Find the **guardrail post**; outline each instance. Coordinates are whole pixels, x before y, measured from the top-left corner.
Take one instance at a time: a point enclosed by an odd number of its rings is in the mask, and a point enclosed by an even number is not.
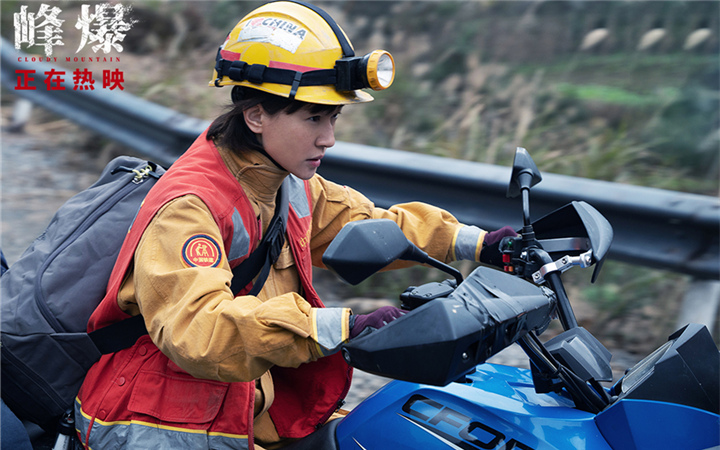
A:
[[[17,98],[15,101],[13,106],[11,122],[7,129],[10,132],[22,132],[29,119],[31,116],[33,107],[33,103],[26,99],[22,98]]]
[[[720,301],[720,281],[714,280],[702,280],[694,279],[690,284],[685,294],[678,319],[676,329],[681,327],[689,323],[697,323],[706,325],[711,334],[713,333]]]

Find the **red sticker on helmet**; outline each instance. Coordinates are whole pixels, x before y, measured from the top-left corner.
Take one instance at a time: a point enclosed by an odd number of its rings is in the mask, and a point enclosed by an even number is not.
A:
[[[186,241],[183,247],[182,255],[184,260],[189,266],[200,267],[215,267],[219,265],[221,258],[220,248],[217,242],[209,236],[197,234],[193,236]]]

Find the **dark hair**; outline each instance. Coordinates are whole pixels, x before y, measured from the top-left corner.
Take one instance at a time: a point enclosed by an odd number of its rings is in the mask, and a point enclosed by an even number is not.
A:
[[[244,118],[243,111],[261,104],[265,112],[271,115],[283,112],[289,115],[307,106],[313,114],[328,113],[335,111],[339,105],[327,105],[308,103],[279,96],[255,89],[238,86],[234,86],[232,92],[232,104],[229,111],[216,118],[209,128],[207,135],[208,140],[213,140],[217,145],[237,153],[249,150],[264,152],[263,148],[256,136],[248,127]]]

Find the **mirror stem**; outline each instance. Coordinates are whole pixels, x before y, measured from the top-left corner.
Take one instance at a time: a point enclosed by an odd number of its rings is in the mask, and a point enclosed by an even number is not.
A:
[[[458,286],[463,282],[463,277],[460,271],[449,265],[430,257],[428,257],[427,264],[436,268],[454,277],[456,281]]]
[[[530,212],[529,189],[522,189],[522,196],[523,214],[524,226],[527,227],[531,224]]]
[[[413,261],[429,265],[438,269],[454,277],[458,285],[462,283],[464,279],[460,271],[449,265],[431,257],[425,252],[410,242],[410,245],[405,253],[399,258],[404,260]]]
[[[529,188],[523,188],[522,191],[523,219],[523,223],[524,225],[521,232],[523,241],[523,246],[528,247],[535,239],[534,228],[533,230],[530,213]]]

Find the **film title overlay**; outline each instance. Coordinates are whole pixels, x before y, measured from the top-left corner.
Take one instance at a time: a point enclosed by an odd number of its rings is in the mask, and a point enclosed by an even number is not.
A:
[[[123,50],[122,42],[137,21],[131,17],[132,7],[116,3],[82,4],[79,13],[65,14],[60,7],[43,3],[20,6],[20,11],[13,14],[15,50],[24,50],[28,55],[18,56],[18,62],[63,62],[116,63],[120,61],[119,55]],[[74,90],[93,90],[97,87],[110,90],[123,89],[124,73],[118,67],[98,70],[94,67],[89,66],[69,71],[60,67],[38,72],[32,68],[16,70],[17,79],[16,90],[34,90],[43,87],[48,90],[66,90],[65,82],[71,79]],[[77,42],[66,42],[64,35],[64,27],[73,27],[81,32]],[[75,49],[73,56],[57,56],[60,47]],[[34,83],[36,80],[42,80],[45,86]]]

